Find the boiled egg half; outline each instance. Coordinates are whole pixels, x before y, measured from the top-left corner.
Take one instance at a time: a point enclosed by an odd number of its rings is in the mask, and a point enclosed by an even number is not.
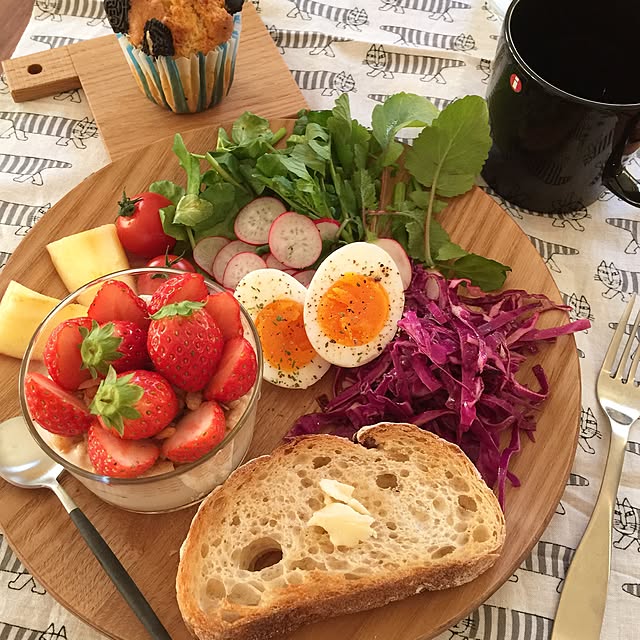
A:
[[[237,286],[234,295],[245,308],[255,324],[261,343],[263,354],[263,376],[268,381],[282,387],[304,389],[318,381],[330,368],[330,364],[315,352],[306,334],[304,323],[304,305],[307,289],[289,274],[275,269],[259,269],[244,276]]]
[[[404,294],[402,280],[396,264],[387,252],[378,246],[368,243],[360,242],[346,245],[335,251],[322,262],[308,288],[304,310],[304,323],[307,335],[313,348],[328,362],[343,367],[356,367],[371,361],[379,355],[394,336],[404,308]]]

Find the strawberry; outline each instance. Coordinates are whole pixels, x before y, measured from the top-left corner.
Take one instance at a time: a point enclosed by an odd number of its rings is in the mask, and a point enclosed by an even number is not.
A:
[[[197,409],[186,414],[176,425],[176,432],[162,443],[162,455],[170,460],[179,463],[194,462],[210,451],[223,440],[226,427],[224,414],[220,406],[215,402],[205,402]]]
[[[149,440],[129,441],[122,439],[99,426],[95,425],[89,429],[87,443],[87,453],[95,471],[99,474],[112,477],[129,478],[137,477],[152,467],[155,463],[159,456],[160,448],[157,444]]]
[[[200,302],[206,300],[209,293],[202,274],[186,272],[181,274],[174,276],[158,287],[148,304],[149,314],[156,314],[163,306],[184,301],[189,301]]]
[[[57,384],[68,390],[76,390],[82,383],[91,378],[91,374],[89,370],[83,367],[81,352],[81,346],[83,339],[82,331],[90,329],[92,325],[92,319],[84,317],[66,320],[55,327],[47,340],[43,353],[43,357],[48,373]]]
[[[199,391],[205,387],[216,369],[222,353],[223,341],[221,331],[204,308],[204,302],[184,301],[164,306],[155,314],[151,316],[152,320],[148,332],[147,349],[155,369],[177,387],[188,392]]]
[[[205,308],[222,331],[223,339],[226,341],[234,337],[243,336],[243,329],[239,302],[235,298],[232,293],[225,291],[219,293],[208,295]]]
[[[118,373],[141,368],[148,364],[148,356],[146,350],[146,332],[138,324],[128,321],[118,320],[99,326],[95,320],[89,329],[83,327],[81,331],[83,339],[80,351],[84,367],[90,371],[93,377],[106,376],[110,364]]]
[[[40,373],[29,373],[25,379],[25,394],[28,407],[33,420],[45,429],[58,435],[67,436],[74,436],[84,433],[95,421],[95,417],[88,412],[85,405],[75,396],[60,387],[54,382]]]
[[[136,370],[126,373],[116,374],[114,367],[109,367],[106,378],[102,381],[90,405],[90,412],[99,416],[100,423],[111,432],[117,432],[122,439],[137,440],[154,436],[165,428],[176,417],[178,410],[178,400],[170,384],[158,373],[145,370]]]
[[[243,337],[235,337],[225,343],[219,366],[217,370],[207,385],[204,391],[205,400],[215,400],[225,403],[238,399],[250,390],[256,380],[257,370],[257,362],[255,352],[250,343]]]
[[[135,323],[143,329],[147,328],[149,324],[148,312],[146,304],[126,283],[116,280],[107,280],[98,291],[88,310],[88,316],[101,324],[116,320],[123,320]]]

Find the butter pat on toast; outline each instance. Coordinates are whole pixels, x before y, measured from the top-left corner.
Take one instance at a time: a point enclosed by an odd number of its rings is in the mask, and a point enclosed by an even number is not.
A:
[[[253,640],[269,638],[323,618],[377,607],[422,591],[450,588],[472,580],[496,562],[505,538],[505,520],[497,500],[460,448],[410,424],[383,423],[363,428],[356,434],[357,444],[336,436],[318,435],[297,438],[277,448],[271,455],[257,458],[240,467],[204,501],[194,519],[182,548],[177,578],[177,600],[186,625],[201,640]]]

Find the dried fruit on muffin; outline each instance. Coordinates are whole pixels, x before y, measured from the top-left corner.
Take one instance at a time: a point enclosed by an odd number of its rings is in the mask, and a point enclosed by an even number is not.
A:
[[[97,415],[103,427],[125,439],[135,440],[152,437],[164,429],[176,417],[179,407],[176,395],[168,381],[156,372],[144,370],[135,370],[119,375],[111,366],[106,377],[102,382],[90,406],[91,413]]]
[[[85,405],[75,396],[58,386],[54,381],[39,373],[31,373],[26,376],[25,383],[25,394],[28,407],[32,417],[41,427],[55,434],[65,436],[74,436],[84,433],[96,419],[87,410]]]
[[[194,53],[211,51],[230,38],[233,28],[233,18],[226,9],[224,0],[129,0],[130,7],[128,13],[128,36],[133,45],[141,48],[148,47],[150,55],[174,55],[187,57]],[[161,53],[160,49],[166,50],[168,45],[167,34],[171,35],[172,53]]]
[[[148,352],[155,369],[181,390],[194,392],[203,389],[207,384],[216,370],[222,354],[223,342],[222,333],[212,318],[204,308],[204,302],[185,301],[163,306],[158,312],[151,316],[152,320],[149,329],[147,343]]]

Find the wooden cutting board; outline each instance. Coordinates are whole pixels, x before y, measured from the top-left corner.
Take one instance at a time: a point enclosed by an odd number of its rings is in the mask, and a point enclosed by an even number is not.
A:
[[[376,610],[327,620],[302,629],[289,636],[289,640],[373,640],[412,640],[432,638],[477,607],[513,574],[546,527],[563,492],[575,453],[579,427],[581,391],[578,358],[572,335],[542,347],[535,360],[544,366],[552,392],[538,420],[535,444],[523,437],[523,449],[512,468],[522,481],[522,488],[507,488],[506,501],[507,540],[498,563],[472,583],[451,590],[421,594]],[[0,526],[25,565],[59,602],[90,624],[117,640],[140,640],[146,637],[143,629],[116,592],[85,545],[54,495],[45,490],[24,491],[0,481]],[[89,177],[60,201],[27,235],[0,274],[0,296],[11,278],[46,294],[64,296],[65,288],[54,271],[44,247],[48,241],[114,220],[115,206],[124,184],[131,193],[143,190],[154,180],[167,179],[183,183],[184,175],[171,151],[172,139],[166,139],[120,159]],[[160,515],[142,515],[125,512],[100,501],[74,478],[64,474],[63,485],[109,543],[151,603],[174,640],[187,640],[190,636],[183,623],[176,603],[174,586],[180,547],[196,509]],[[479,188],[454,201],[441,217],[453,240],[466,248],[513,266],[506,286],[544,293],[560,303],[560,294],[542,259],[514,221]],[[298,415],[315,410],[315,398],[331,389],[331,374],[314,387],[303,391],[284,390],[265,382],[249,457],[272,451]],[[19,413],[17,387],[18,361],[0,355],[0,421]],[[203,154],[217,131],[212,129],[184,134],[188,149]],[[564,313],[554,312],[546,317],[543,324],[567,322]],[[272,121],[272,127],[291,126],[291,121]],[[531,376],[523,379],[538,388]]]
[[[22,102],[80,88],[84,91],[107,150],[112,160],[167,136],[222,122],[232,121],[248,109],[267,117],[295,117],[298,111],[308,107],[288,68],[252,4],[246,2],[243,11],[243,24],[233,86],[229,94],[215,107],[199,114],[175,114],[152,103],[140,92],[114,34],[22,57],[7,60],[2,63],[9,88],[15,102]]]

